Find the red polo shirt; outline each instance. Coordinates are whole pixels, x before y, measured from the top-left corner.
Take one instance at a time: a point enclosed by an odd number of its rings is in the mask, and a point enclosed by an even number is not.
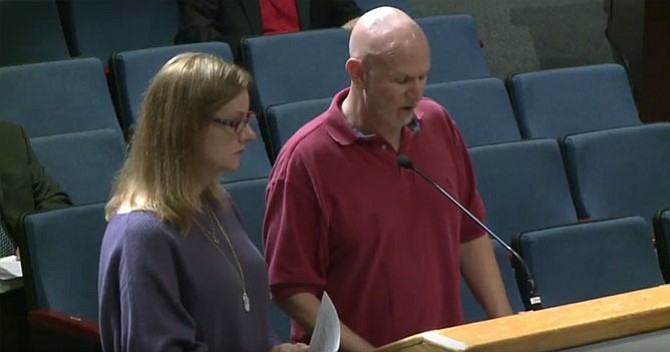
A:
[[[418,175],[397,165],[396,158],[399,151],[409,156],[416,166],[449,191],[477,216],[484,219],[484,208],[475,185],[475,180],[468,153],[454,122],[440,105],[428,99],[421,100],[414,112],[420,128],[404,127],[398,152],[380,137],[358,135],[341,113],[340,105],[349,90],[345,90],[336,95],[328,111],[305,125],[283,146],[271,173],[267,190],[267,208],[264,226],[265,257],[268,262],[271,291],[276,300],[301,292],[308,292],[320,297],[325,290],[332,299],[342,321],[354,331],[374,345],[379,346],[419,332],[451,326],[463,323],[460,293],[460,245],[484,234],[482,230]],[[299,326],[292,323],[292,339],[305,342],[310,339]]]
[[[301,29],[298,15],[297,6],[295,0],[259,0],[263,29],[263,34],[270,34],[290,32],[295,32]]]

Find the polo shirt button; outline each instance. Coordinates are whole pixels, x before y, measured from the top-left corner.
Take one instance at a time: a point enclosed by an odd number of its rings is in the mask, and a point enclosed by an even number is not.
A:
[[[382,144],[381,147],[382,150],[386,150],[387,148],[386,144]]]

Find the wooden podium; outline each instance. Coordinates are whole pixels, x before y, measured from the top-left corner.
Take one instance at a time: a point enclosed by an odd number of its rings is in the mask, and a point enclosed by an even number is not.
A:
[[[613,296],[522,314],[433,331],[415,335],[378,348],[376,352],[397,352],[466,351],[470,352],[541,351],[551,351],[580,346],[608,340],[650,332],[670,327],[670,284],[657,287]]]

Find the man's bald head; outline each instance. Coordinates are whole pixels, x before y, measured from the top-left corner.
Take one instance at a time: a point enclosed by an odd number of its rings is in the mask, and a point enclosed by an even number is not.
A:
[[[378,134],[390,141],[393,145],[397,145],[401,129],[411,121],[415,108],[422,98],[427,80],[427,74],[430,69],[430,49],[425,34],[415,21],[402,11],[392,7],[381,7],[370,11],[361,16],[352,30],[350,41],[350,57],[346,62],[345,67],[351,79],[351,87],[342,105],[342,111],[356,128],[367,133]]]
[[[396,52],[404,50],[412,50],[413,47],[419,46],[428,47],[428,42],[422,30],[414,20],[401,10],[393,7],[380,7],[367,12],[361,16],[352,30],[350,38],[349,47],[350,57],[364,61],[369,58],[374,57],[383,58],[387,56],[393,56]]]

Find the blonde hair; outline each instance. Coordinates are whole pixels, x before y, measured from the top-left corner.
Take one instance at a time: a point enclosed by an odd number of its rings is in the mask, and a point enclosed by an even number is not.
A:
[[[223,201],[220,185],[214,180],[202,191],[202,181],[198,179],[196,152],[198,144],[216,111],[251,86],[251,77],[246,71],[213,55],[201,53],[184,53],[174,57],[163,66],[153,79],[145,94],[137,127],[133,136],[128,157],[114,184],[111,197],[105,208],[105,215],[107,220],[114,216],[122,205],[129,205],[132,210],[149,210],[157,213],[161,220],[170,224],[183,234],[187,233],[195,213],[199,210],[203,199]]]

